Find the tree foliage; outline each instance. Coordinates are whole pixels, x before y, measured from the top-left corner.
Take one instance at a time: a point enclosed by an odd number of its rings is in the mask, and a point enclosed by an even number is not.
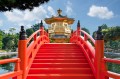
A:
[[[49,1],[50,0],[0,0],[0,11],[4,12],[5,11],[10,11],[14,9],[18,9],[23,10],[28,9],[32,10],[34,7],[38,7],[40,5],[45,3]]]
[[[101,27],[102,31],[104,29],[107,29],[109,27],[105,24],[103,24],[100,26],[97,27]],[[96,32],[95,30],[92,35],[93,38],[95,38]]]
[[[36,23],[38,24],[33,24],[35,25],[31,26],[31,28],[26,29],[26,33],[28,38],[29,36],[40,28],[40,23]]]
[[[13,52],[14,50],[15,52],[18,46],[19,33],[16,33],[16,29],[14,28],[10,28],[8,32],[8,33],[3,32],[5,31],[0,30],[0,49],[8,51],[12,51]],[[31,28],[26,29],[26,33],[28,37],[32,35],[32,34],[40,28],[40,23],[36,23],[38,24],[34,24]],[[46,29],[45,28],[45,30],[46,30]]]
[[[80,28],[83,30],[89,34],[90,34],[89,30],[87,28],[83,27],[84,28]],[[83,35],[85,34],[81,33],[82,36],[85,36]]]
[[[28,37],[35,31],[31,28],[30,28],[26,29],[27,38]]]
[[[111,40],[119,40],[120,38],[120,26],[115,26],[117,27],[110,27],[106,29],[104,29],[102,30],[104,37],[104,38],[106,41]]]
[[[17,33],[15,33],[15,28],[10,28],[9,31],[9,33],[4,33],[4,31],[2,31],[2,37],[3,35],[2,40],[2,48],[3,50],[12,51],[16,51],[16,49],[18,46],[18,40],[19,34]]]
[[[83,27],[84,28],[80,28],[83,30],[89,34],[90,34],[89,30],[87,28]]]
[[[40,23],[36,23],[38,24],[33,24],[35,25],[31,26],[31,28],[26,29],[26,33],[28,37],[33,33],[39,29],[40,29]],[[44,26],[44,30],[47,31],[47,30]]]
[[[0,31],[0,49],[2,49],[2,44],[3,46],[2,42],[3,36],[2,35],[2,31]]]
[[[105,45],[106,50],[104,51],[113,52],[120,52],[119,50],[120,48],[120,26],[109,27],[105,24],[104,24],[100,26],[102,28],[102,32],[104,37]],[[95,37],[96,33],[96,31],[92,33],[94,34],[91,36]]]

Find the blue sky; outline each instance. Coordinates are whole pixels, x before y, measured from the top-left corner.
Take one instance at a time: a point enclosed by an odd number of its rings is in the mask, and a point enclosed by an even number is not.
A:
[[[109,26],[120,26],[120,0],[50,0],[49,2],[33,9],[33,11],[29,11],[29,10],[22,11],[15,9],[13,11],[9,12],[1,12],[0,15],[0,29],[8,31],[9,29],[10,28],[12,27],[16,28],[16,31],[19,32],[20,26],[23,25],[27,28],[31,27],[33,24],[38,23],[42,20],[47,17],[47,18],[57,14],[57,11],[59,8],[62,9],[62,14],[65,15],[66,15],[71,18],[74,18],[75,20],[74,24],[72,26],[73,29],[76,29],[77,22],[79,19],[81,23],[81,27],[85,27],[89,29],[91,33],[91,35],[93,31],[97,30],[97,27],[103,24],[107,24]],[[46,28],[49,25],[44,24]]]

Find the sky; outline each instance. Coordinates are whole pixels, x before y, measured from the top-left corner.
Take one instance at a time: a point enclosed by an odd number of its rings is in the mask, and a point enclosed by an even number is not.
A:
[[[78,20],[80,20],[81,26],[87,28],[90,32],[92,35],[92,32],[96,31],[99,25],[106,24],[110,27],[115,26],[120,26],[120,0],[50,0],[49,2],[39,6],[40,7],[36,7],[31,11],[27,10],[23,11],[16,9],[12,10],[14,11],[0,12],[0,29],[5,31],[8,32],[9,28],[16,28],[16,32],[19,32],[20,30],[20,26],[23,25],[24,25],[26,29],[31,27],[33,25],[37,23],[40,23],[40,21],[46,19],[44,18],[49,18],[53,15],[56,16],[57,14],[57,10],[60,8],[62,11],[62,15],[66,15],[70,18],[74,18],[75,21],[73,25],[71,25],[74,30],[76,29]],[[44,25],[47,29],[48,26],[44,21]]]

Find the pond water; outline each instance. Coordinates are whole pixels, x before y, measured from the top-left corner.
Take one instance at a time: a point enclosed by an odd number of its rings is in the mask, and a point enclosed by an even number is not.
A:
[[[13,63],[9,63],[9,64],[0,65],[0,74],[2,74],[13,71],[14,67],[14,64]],[[11,55],[10,58],[16,58],[17,56],[17,54],[13,55]],[[8,57],[7,55],[6,57]]]
[[[10,71],[0,68],[0,74],[3,74],[8,72]]]

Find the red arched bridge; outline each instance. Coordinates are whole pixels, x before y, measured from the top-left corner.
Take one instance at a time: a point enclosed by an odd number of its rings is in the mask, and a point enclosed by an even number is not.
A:
[[[120,60],[117,60],[109,58],[105,58],[104,55],[104,42],[103,37],[99,28],[96,35],[96,39],[95,40],[88,34],[84,31],[80,29],[80,25],[78,22],[77,29],[77,30],[72,33],[70,39],[69,43],[50,43],[49,36],[47,32],[45,31],[43,26],[41,22],[40,29],[35,32],[28,38],[26,38],[26,34],[23,26],[22,25],[21,30],[18,45],[18,57],[9,59],[0,60],[0,64],[13,63],[15,63],[15,66],[14,71],[3,74],[0,75],[0,79],[110,79],[108,78],[120,79],[120,74],[112,72],[107,69],[107,62],[113,63],[120,64]]]

